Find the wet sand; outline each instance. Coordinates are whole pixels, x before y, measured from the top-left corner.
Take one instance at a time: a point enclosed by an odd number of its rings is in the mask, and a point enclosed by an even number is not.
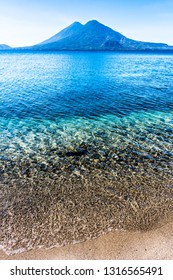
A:
[[[173,222],[170,222],[158,228],[143,232],[139,231],[119,231],[111,232],[100,237],[99,238],[80,243],[59,248],[30,250],[24,253],[7,256],[4,252],[0,251],[0,259],[7,260],[43,260],[50,259],[54,260],[59,259],[66,260],[91,260],[98,259],[102,260],[113,259],[125,260],[130,259],[147,260],[151,259],[156,260],[173,260]]]

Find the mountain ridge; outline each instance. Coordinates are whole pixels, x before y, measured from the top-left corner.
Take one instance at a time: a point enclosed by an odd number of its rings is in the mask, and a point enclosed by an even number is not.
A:
[[[5,44],[0,44],[0,50],[7,50],[11,49],[11,47]]]
[[[6,45],[0,45],[0,50],[10,49],[13,50],[53,51],[157,51],[173,51],[173,46],[163,43],[156,43],[139,41],[131,39],[118,32],[107,26],[101,23],[96,20],[91,20],[84,24],[79,23],[81,22],[76,21],[51,37],[39,43],[32,46],[20,47],[16,48],[12,48]]]
[[[70,51],[77,50],[97,50],[95,51],[104,50],[155,50],[173,50],[173,47],[167,45],[163,43],[158,43],[144,42],[130,39],[120,33],[101,23],[96,20],[92,20],[83,25],[79,22],[75,22],[48,39],[38,44],[31,47],[32,49],[39,50],[72,50]]]

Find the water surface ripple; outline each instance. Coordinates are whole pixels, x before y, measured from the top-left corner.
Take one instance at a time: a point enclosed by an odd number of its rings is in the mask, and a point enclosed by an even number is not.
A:
[[[24,53],[12,52],[0,52],[0,247],[10,254],[27,250],[31,248],[61,246],[78,242],[97,237],[111,230],[121,229],[130,230],[147,230],[153,227],[159,226],[162,222],[171,218],[173,207],[173,76],[173,56],[160,54],[97,52]]]

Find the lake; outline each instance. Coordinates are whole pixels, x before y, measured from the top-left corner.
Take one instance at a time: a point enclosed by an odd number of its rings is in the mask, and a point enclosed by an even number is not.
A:
[[[173,55],[160,53],[106,52],[39,52],[1,51],[0,56],[0,213],[1,217],[0,232],[0,247],[9,254],[21,252],[32,248],[61,246],[78,242],[97,237],[107,232],[115,230],[147,230],[167,221],[172,214],[173,206],[173,70]]]

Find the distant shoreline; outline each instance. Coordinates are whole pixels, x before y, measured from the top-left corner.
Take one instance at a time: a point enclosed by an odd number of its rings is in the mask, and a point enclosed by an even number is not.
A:
[[[80,53],[78,52],[84,53],[82,52],[88,53],[86,52],[91,53],[126,53],[130,54],[128,53],[135,54],[133,53],[146,54],[173,54],[173,50],[39,50],[19,48],[10,48],[12,49],[1,50],[0,48],[0,53],[20,52],[29,53]]]

